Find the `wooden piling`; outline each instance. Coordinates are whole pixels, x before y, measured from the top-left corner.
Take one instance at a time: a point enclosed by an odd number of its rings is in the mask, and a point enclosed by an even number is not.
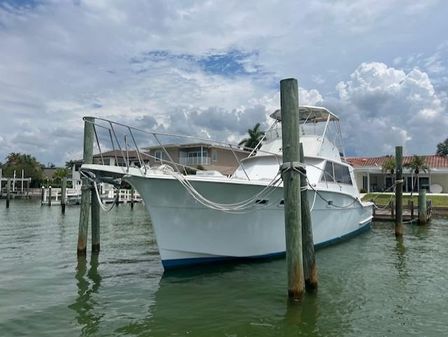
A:
[[[120,190],[119,188],[114,191],[116,192],[115,199],[115,203],[116,207],[119,206],[120,196]]]
[[[395,151],[396,164],[395,197],[395,205],[396,209],[395,216],[395,234],[397,237],[403,235],[403,213],[402,209],[403,203],[402,204],[403,196],[403,176],[402,174],[403,150],[402,146],[396,146]]]
[[[87,178],[82,177],[81,200],[80,210],[79,229],[78,235],[77,256],[86,256],[86,250],[88,230],[89,220],[90,207],[91,195],[91,184]],[[83,164],[93,164],[93,149],[94,131],[93,127],[94,117],[86,117],[84,124],[84,133],[83,156]]]
[[[131,189],[130,195],[131,201],[131,209],[135,208],[134,207],[134,196],[135,192],[134,194],[134,189],[132,186]]]
[[[95,189],[92,189],[91,196],[91,211],[92,233],[92,254],[98,254],[100,251],[100,207],[98,198]]]
[[[10,178],[7,179],[6,192],[6,208],[9,208],[10,206],[10,197],[11,197],[10,193],[11,183]]]
[[[45,193],[45,188],[46,187],[42,186],[41,191],[41,207],[44,203]]]
[[[66,202],[66,196],[67,178],[65,177],[63,177],[61,189],[61,210],[62,214],[65,214]]]
[[[301,205],[302,227],[303,262],[305,288],[309,293],[318,289],[318,277],[317,266],[315,256],[313,234],[312,228],[311,213],[307,196],[307,188],[306,169],[302,167],[301,172],[303,173],[300,180],[301,192]],[[303,143],[300,143],[300,162],[304,163]]]
[[[419,190],[418,201],[418,211],[419,223],[420,225],[424,225],[426,224],[428,220],[427,211],[426,190],[422,188]]]
[[[303,267],[301,215],[301,196],[299,192],[300,186],[300,174],[295,170],[296,164],[299,160],[299,116],[298,93],[298,84],[296,79],[285,79],[280,82],[282,130],[282,149],[283,155],[282,176],[284,187],[284,202],[285,224],[286,248],[286,257],[288,280],[288,294],[289,298],[298,300],[302,298],[305,289]]]
[[[50,185],[48,191],[48,205],[49,207],[52,206],[52,188]]]

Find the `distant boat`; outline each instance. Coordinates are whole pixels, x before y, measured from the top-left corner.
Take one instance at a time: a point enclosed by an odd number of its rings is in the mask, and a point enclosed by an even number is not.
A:
[[[261,150],[255,151],[247,158],[240,161],[240,165],[229,178],[217,172],[198,171],[196,175],[184,175],[176,171],[174,163],[157,167],[123,167],[93,164],[83,165],[81,170],[95,176],[98,180],[120,177],[134,187],[142,196],[152,221],[163,266],[169,268],[230,259],[253,258],[262,258],[280,255],[285,252],[285,237],[283,189],[278,167],[282,164],[281,114],[279,110],[270,116],[276,121],[266,133]],[[300,140],[303,144],[308,181],[308,198],[310,202],[314,241],[316,246],[328,245],[353,236],[369,228],[372,218],[372,203],[361,201],[352,167],[341,158],[342,149],[336,145],[341,140],[338,117],[323,107],[301,106],[300,111]]]

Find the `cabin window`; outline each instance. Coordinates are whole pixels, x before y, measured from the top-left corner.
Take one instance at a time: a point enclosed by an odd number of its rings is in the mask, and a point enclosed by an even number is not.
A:
[[[333,168],[333,164],[331,161],[327,161],[325,167],[324,171],[322,175],[321,181],[328,182],[334,182]]]
[[[351,185],[352,183],[350,174],[349,169],[347,166],[335,163],[333,163],[334,169],[334,175],[337,183],[349,184]]]
[[[324,173],[322,175],[321,181],[328,182],[334,182],[353,185],[352,184],[352,182],[350,174],[349,169],[347,166],[336,163],[330,162],[332,161],[327,161],[325,167]]]

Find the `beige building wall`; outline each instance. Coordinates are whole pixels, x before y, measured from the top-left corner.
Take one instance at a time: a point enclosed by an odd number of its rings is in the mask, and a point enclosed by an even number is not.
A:
[[[431,174],[431,184],[437,184],[441,186],[442,186],[442,193],[448,193],[448,175],[446,174]]]
[[[359,192],[362,189],[363,185],[363,176],[368,174],[366,174],[358,172],[354,172],[356,184]]]

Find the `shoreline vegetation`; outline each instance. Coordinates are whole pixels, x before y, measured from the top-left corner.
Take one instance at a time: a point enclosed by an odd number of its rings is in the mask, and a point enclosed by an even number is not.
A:
[[[373,200],[377,206],[384,206],[390,202],[392,196],[392,200],[394,193],[369,193],[362,196],[362,201],[369,201]],[[448,195],[433,194],[427,193],[426,197],[428,201],[431,200],[433,207],[442,208],[446,208],[448,211]],[[418,191],[411,196],[410,193],[403,193],[403,205],[407,205],[409,200],[413,200],[414,204],[417,205],[418,203]]]

